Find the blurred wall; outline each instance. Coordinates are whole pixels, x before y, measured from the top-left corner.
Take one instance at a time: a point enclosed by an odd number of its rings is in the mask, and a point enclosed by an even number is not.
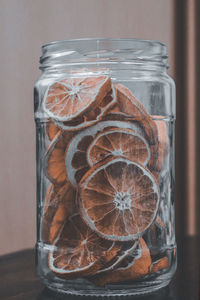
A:
[[[174,66],[173,57],[173,0],[56,0],[0,0],[0,91],[1,95],[0,108],[0,130],[1,134],[0,151],[0,189],[1,193],[0,204],[0,255],[6,253],[34,246],[36,233],[36,221],[35,152],[35,131],[33,117],[33,83],[39,75],[38,64],[41,45],[50,41],[70,38],[89,37],[128,37],[143,38],[159,40],[167,44],[170,58],[170,64]],[[170,72],[173,74],[173,67]]]

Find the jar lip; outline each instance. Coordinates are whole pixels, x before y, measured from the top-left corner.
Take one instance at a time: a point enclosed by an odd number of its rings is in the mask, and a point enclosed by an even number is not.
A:
[[[149,61],[166,65],[167,55],[167,48],[165,44],[161,42],[153,40],[147,39],[125,38],[79,38],[77,39],[69,39],[51,42],[47,43],[42,46],[42,56],[40,57],[41,69],[52,67],[56,65],[60,66],[69,62],[82,63],[98,61],[126,62],[131,61],[138,61],[142,62]]]
[[[57,40],[46,43],[42,45],[42,49],[50,47],[55,45],[59,45],[71,43],[77,43],[93,41],[94,42],[102,41],[121,42],[126,42],[143,43],[148,43],[160,45],[162,47],[166,48],[166,45],[163,43],[159,41],[151,39],[147,39],[131,38],[100,38],[102,37],[96,38],[92,37],[90,38],[78,38],[61,40]]]

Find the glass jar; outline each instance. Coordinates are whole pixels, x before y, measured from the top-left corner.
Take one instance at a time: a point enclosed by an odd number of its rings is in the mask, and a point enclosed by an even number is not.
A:
[[[168,68],[166,47],[162,43],[148,40],[126,39],[81,39],[55,42],[43,46],[40,62],[42,74],[35,84],[34,97],[37,145],[37,271],[44,284],[52,289],[71,294],[86,295],[131,295],[151,292],[167,285],[170,281],[176,269],[176,249],[174,219],[174,136],[175,114],[175,87],[174,82],[167,73]]]

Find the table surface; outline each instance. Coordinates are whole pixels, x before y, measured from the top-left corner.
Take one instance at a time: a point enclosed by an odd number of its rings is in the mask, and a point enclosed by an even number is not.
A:
[[[51,300],[56,299],[75,300],[86,299],[86,297],[71,296],[65,295],[64,297],[58,294],[52,292],[43,286],[38,277],[36,276],[34,266],[34,249],[29,249],[0,257],[0,299],[11,300]],[[178,268],[175,276],[169,286],[155,293],[144,296],[136,297],[127,297],[127,299],[142,300],[195,300],[200,300],[199,287],[200,281],[199,277],[200,263],[200,238],[196,237],[186,237],[177,239],[178,245]],[[89,297],[90,300],[98,298]],[[119,300],[120,297],[116,298]],[[126,297],[121,298],[125,299]]]

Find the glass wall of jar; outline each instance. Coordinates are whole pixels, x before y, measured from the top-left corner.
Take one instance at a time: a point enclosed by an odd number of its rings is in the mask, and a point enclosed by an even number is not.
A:
[[[129,39],[83,39],[54,42],[42,47],[41,66],[42,74],[35,84],[34,91],[34,99],[37,145],[37,271],[42,280],[49,288],[72,294],[87,295],[126,295],[150,292],[167,285],[170,281],[176,269],[176,246],[174,228],[174,136],[175,114],[175,84],[167,73],[167,54],[165,45],[156,41]]]

